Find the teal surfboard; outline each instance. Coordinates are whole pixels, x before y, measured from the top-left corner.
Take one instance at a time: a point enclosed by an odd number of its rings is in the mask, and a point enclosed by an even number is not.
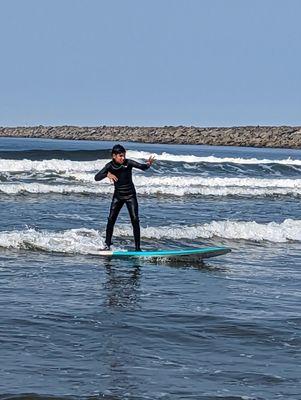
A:
[[[181,249],[173,250],[156,250],[136,252],[137,251],[101,251],[97,254],[103,256],[115,258],[164,258],[197,259],[201,259],[213,257],[226,254],[232,251],[228,248],[224,247],[204,247],[202,248]]]

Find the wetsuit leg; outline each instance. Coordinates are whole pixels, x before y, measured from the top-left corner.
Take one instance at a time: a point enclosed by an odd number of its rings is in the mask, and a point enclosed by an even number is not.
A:
[[[115,196],[114,195],[111,204],[110,211],[107,224],[106,231],[106,238],[105,242],[108,247],[112,244],[111,242],[115,223],[119,213],[124,203],[124,200],[119,199]]]
[[[140,246],[140,225],[139,220],[138,205],[137,198],[135,195],[126,200],[126,204],[128,211],[130,215],[131,221],[133,228],[134,237],[135,243],[135,247],[136,251],[141,251]]]

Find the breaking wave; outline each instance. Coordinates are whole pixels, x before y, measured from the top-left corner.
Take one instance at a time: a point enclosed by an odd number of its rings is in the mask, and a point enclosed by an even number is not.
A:
[[[145,176],[141,175],[134,177],[137,193],[141,195],[158,195],[179,196],[195,195],[206,196],[246,196],[250,197],[259,196],[301,196],[301,179],[271,179],[249,178],[213,178],[170,176]],[[56,185],[56,178],[53,183],[27,182],[2,182],[0,186],[0,193],[8,195],[31,194],[41,194],[45,195],[54,193],[59,194],[107,194],[113,192],[113,186],[108,181],[94,182],[94,176],[90,174],[80,173],[70,173],[65,175],[65,178],[72,178],[73,180],[82,182],[82,184],[71,182],[62,183],[60,179]]]
[[[214,221],[200,225],[190,226],[179,226],[147,227],[141,229],[142,237],[152,239],[170,239],[174,240],[183,239],[188,239],[192,240],[218,238],[236,240],[263,241],[276,242],[301,241],[301,220],[296,220],[288,219],[281,223],[272,222],[264,224],[255,222],[235,221]],[[8,249],[32,250],[73,254],[85,254],[95,255],[104,245],[104,232],[91,229],[81,228],[83,229],[71,229],[59,232],[49,231],[40,231],[33,229],[6,231],[0,232],[0,247]],[[123,225],[115,227],[115,234],[118,236],[132,236],[132,227]]]
[[[2,159],[0,162],[0,172],[39,172],[52,171],[60,173],[71,171],[80,171],[78,172],[93,171],[99,170],[110,160],[82,161],[76,161],[56,159],[38,161],[28,160],[29,159],[18,160]]]
[[[42,160],[20,159],[0,159],[0,172],[22,172],[26,171],[31,172],[53,171],[57,172],[72,171],[79,171],[83,172],[88,171],[95,171],[101,169],[111,159],[103,159],[84,161],[76,161],[68,159],[46,159]],[[202,157],[193,155],[176,155],[163,152],[160,154],[153,154],[158,161],[167,161],[183,163],[206,163],[231,164],[252,165],[273,164],[277,164],[289,166],[301,166],[301,160],[288,158],[280,160],[274,159],[240,158],[206,156]],[[128,151],[127,156],[141,161],[149,158],[150,153],[141,151]]]
[[[288,158],[279,160],[277,159],[268,159],[246,158],[240,158],[208,156],[200,157],[202,156],[188,155],[178,155],[172,154],[165,152],[160,153],[162,154],[157,154],[153,153],[156,159],[162,161],[182,162],[189,163],[222,163],[243,164],[247,165],[266,164],[296,165],[301,166],[301,160]],[[128,151],[127,153],[129,157],[140,159],[146,159],[149,157],[149,153],[141,151]]]
[[[286,219],[281,223],[272,222],[264,224],[255,222],[235,221],[228,220],[224,221],[214,221],[200,225],[186,226],[147,227],[141,230],[142,237],[156,239],[196,239],[200,238],[205,239],[216,237],[227,239],[242,240],[278,242],[295,241],[301,241],[301,220]],[[132,236],[132,231],[131,227],[125,226],[115,228],[116,234],[120,236]]]
[[[104,238],[100,235],[98,231],[91,229],[83,229],[72,229],[60,232],[44,231],[38,231],[34,229],[30,229],[19,231],[12,231],[0,232],[0,247],[10,249],[22,249],[64,253],[75,254],[94,254],[102,248],[104,247]]]

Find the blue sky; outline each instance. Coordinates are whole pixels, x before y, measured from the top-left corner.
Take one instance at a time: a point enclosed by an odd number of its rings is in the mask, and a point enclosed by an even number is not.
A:
[[[0,0],[0,48],[1,53],[0,74],[0,126],[33,125],[143,125],[152,126],[173,125],[216,126],[251,125],[301,125],[301,23],[301,0],[76,0]]]

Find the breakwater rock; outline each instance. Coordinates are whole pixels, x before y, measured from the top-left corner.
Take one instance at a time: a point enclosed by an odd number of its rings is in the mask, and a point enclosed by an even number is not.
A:
[[[108,126],[89,127],[67,126],[37,126],[33,127],[0,127],[0,136],[54,139],[81,140],[104,140],[111,141],[180,144],[197,144],[233,146],[267,147],[290,148],[301,149],[301,126],[296,127],[286,126],[253,126],[231,127],[197,127],[175,126],[153,127]]]

